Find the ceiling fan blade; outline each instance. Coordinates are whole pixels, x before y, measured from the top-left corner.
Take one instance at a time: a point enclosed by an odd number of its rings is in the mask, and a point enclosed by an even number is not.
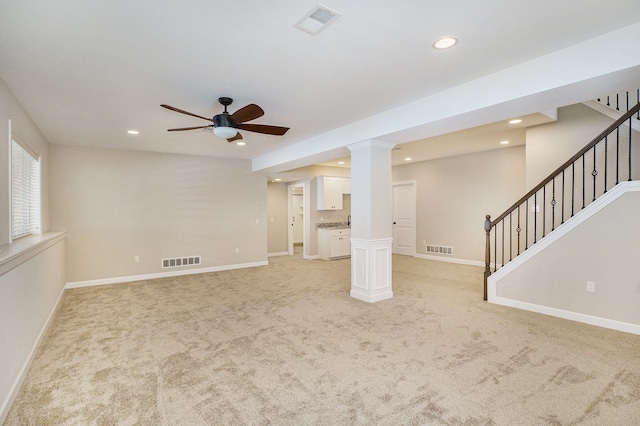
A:
[[[259,133],[274,135],[278,135],[280,136],[285,134],[290,128],[284,127],[267,125],[255,124],[240,124],[235,127],[244,130]]]
[[[191,130],[209,128],[213,128],[213,125],[208,125],[206,126],[198,126],[194,127],[178,128],[169,129],[166,131],[180,131]]]
[[[239,132],[233,137],[226,140],[230,143],[233,142],[237,140],[242,140],[243,138],[242,136]]]
[[[256,119],[264,115],[262,108],[255,104],[250,104],[234,112],[230,117],[234,123],[239,124]]]
[[[165,104],[161,104],[161,107],[177,112],[199,118],[209,121],[214,121],[210,118],[208,118],[198,115],[179,109]]]

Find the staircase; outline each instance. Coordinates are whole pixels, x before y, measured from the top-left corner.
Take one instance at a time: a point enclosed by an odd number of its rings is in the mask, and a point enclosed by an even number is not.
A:
[[[490,215],[486,215],[484,228],[486,233],[484,287],[484,300],[487,300],[487,280],[490,275],[527,250],[601,196],[623,181],[640,180],[640,141],[633,133],[633,129],[640,129],[640,105],[637,91],[635,98],[628,93],[622,98],[632,106],[623,105],[626,112],[617,111],[617,118],[615,122],[504,212],[492,220]],[[612,103],[620,109],[620,96],[616,96],[617,102]],[[609,97],[609,104],[606,108],[611,108],[611,97]]]

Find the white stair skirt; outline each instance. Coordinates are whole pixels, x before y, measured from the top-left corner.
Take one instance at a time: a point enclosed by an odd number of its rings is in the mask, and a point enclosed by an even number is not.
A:
[[[351,251],[352,271],[350,296],[357,299],[371,303],[393,298],[392,285],[392,238],[369,240],[351,238]]]

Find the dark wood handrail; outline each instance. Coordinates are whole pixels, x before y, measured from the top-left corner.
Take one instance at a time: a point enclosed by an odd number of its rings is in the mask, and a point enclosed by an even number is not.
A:
[[[636,113],[640,111],[640,103],[638,103],[606,129],[597,136],[588,144],[576,154],[559,167],[540,183],[512,205],[503,213],[491,222],[491,227],[493,227],[502,220],[506,218],[512,211],[516,210],[519,206],[545,186],[577,160],[590,150],[606,136],[613,132],[617,128],[623,124],[628,120]]]

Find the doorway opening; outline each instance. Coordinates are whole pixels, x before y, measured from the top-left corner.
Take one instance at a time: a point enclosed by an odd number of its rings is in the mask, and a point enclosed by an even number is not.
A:
[[[292,234],[293,254],[301,257],[302,255],[304,243],[303,234],[303,225],[304,209],[303,198],[304,192],[302,187],[294,187],[292,190],[292,196],[291,200],[292,206]]]
[[[288,185],[288,220],[289,224],[288,229],[288,254],[291,256],[298,256],[304,258],[308,257],[309,221],[308,213],[310,206],[309,198],[310,186],[308,181],[302,181],[293,183]]]

